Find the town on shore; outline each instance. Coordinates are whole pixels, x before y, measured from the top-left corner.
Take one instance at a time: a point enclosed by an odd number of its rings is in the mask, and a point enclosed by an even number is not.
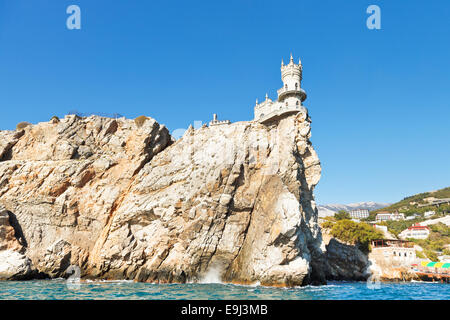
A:
[[[369,268],[373,277],[383,280],[410,280],[439,282],[450,283],[450,187],[436,191],[424,193],[408,197],[397,203],[375,209],[369,207],[375,203],[364,203],[348,206],[349,210],[341,210],[334,212],[325,207],[321,212],[319,209],[319,221],[325,233],[341,241],[358,245],[362,250],[366,251],[369,262]],[[342,205],[330,205],[331,208],[346,208]]]

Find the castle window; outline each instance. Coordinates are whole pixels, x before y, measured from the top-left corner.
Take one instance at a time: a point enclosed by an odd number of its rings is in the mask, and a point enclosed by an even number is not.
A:
[[[297,107],[299,105],[299,101],[297,101],[296,103]]]
[[[288,106],[288,102],[287,101],[285,105]]]
[[[285,88],[287,91],[288,87],[287,84],[285,84]]]
[[[295,88],[297,91],[298,87],[298,83],[295,83]]]

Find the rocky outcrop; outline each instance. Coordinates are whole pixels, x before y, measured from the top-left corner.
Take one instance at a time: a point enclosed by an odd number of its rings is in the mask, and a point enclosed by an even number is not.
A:
[[[131,120],[102,118],[98,117],[82,118],[68,116],[57,122],[42,123],[24,129],[24,133],[11,150],[9,160],[0,162],[0,204],[4,205],[11,214],[15,216],[22,231],[27,255],[32,261],[35,268],[39,271],[55,277],[60,276],[66,261],[60,268],[57,257],[63,256],[67,260],[67,255],[59,250],[67,250],[66,246],[55,246],[56,242],[64,241],[69,244],[70,263],[83,265],[109,218],[141,168],[155,155],[171,143],[171,138],[167,129],[152,119],[147,120],[140,128]]]
[[[5,150],[0,166],[0,203],[15,217],[22,232],[26,257],[31,260],[34,269],[51,277],[60,277],[69,265],[79,265],[84,277],[111,279],[131,279],[154,282],[179,282],[198,281],[207,273],[215,272],[223,281],[285,286],[325,282],[323,247],[313,192],[321,173],[319,160],[310,142],[310,120],[307,114],[299,113],[266,126],[252,121],[197,129],[189,128],[183,137],[174,143],[167,129],[150,118],[140,128],[133,120],[68,116],[64,119],[27,127],[9,143],[0,145]]]
[[[0,161],[9,159],[11,156],[10,152],[11,152],[13,146],[19,141],[20,137],[24,134],[24,130],[22,130],[17,132],[15,131],[0,131]]]
[[[24,247],[20,241],[19,230],[16,231],[11,225],[12,218],[8,212],[4,208],[0,206],[0,279],[9,279],[13,280],[18,279],[24,279],[30,276],[32,271],[31,268],[31,262],[24,253]]]
[[[357,245],[349,244],[332,237],[329,233],[329,229],[322,229],[322,235],[325,246],[325,271],[327,280],[363,281],[376,282],[385,282],[418,280],[417,276],[411,267],[412,262],[399,263],[389,258],[386,258],[382,252],[373,252],[378,249],[372,249],[372,252],[364,252],[359,249]]]
[[[382,281],[390,282],[395,281],[402,281],[419,280],[419,278],[411,266],[415,263],[420,265],[420,260],[414,259],[399,259],[392,257],[392,251],[396,251],[396,249],[384,248],[375,248],[369,253],[368,257],[370,264],[369,270],[373,278]]]
[[[326,276],[328,280],[362,281],[367,280],[371,274],[371,263],[368,258],[367,255],[360,250],[354,245],[344,243],[334,238],[328,238],[326,246],[326,263],[327,267]],[[328,236],[324,236],[325,240]]]

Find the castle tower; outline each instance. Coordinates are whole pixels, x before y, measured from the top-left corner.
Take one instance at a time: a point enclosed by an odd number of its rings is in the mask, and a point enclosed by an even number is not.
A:
[[[293,105],[302,105],[302,102],[306,100],[306,93],[302,88],[301,90],[302,72],[303,68],[300,59],[298,64],[295,64],[291,53],[289,64],[285,65],[282,61],[281,72],[283,84],[283,87],[277,91],[278,95],[278,101],[283,103],[288,106]]]
[[[291,53],[289,64],[285,65],[282,59],[281,64],[281,76],[283,84],[283,87],[277,91],[278,97],[277,101],[273,102],[266,93],[266,100],[259,104],[256,99],[255,112],[255,120],[264,123],[278,120],[286,116],[302,111],[307,112],[302,103],[305,101],[307,96],[305,91],[301,88],[302,74],[303,69],[301,61],[296,65]]]

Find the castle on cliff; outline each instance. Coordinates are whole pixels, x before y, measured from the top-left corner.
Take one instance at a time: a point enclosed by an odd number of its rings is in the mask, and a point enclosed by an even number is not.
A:
[[[306,109],[302,104],[307,98],[306,92],[301,88],[302,74],[302,66],[300,58],[298,64],[295,64],[291,53],[289,62],[286,66],[283,61],[281,63],[281,75],[283,86],[281,89],[277,90],[278,98],[275,102],[266,94],[265,101],[259,103],[257,98],[254,110],[254,121],[265,124],[280,120],[286,116],[301,112],[307,113]],[[231,123],[229,120],[218,120],[217,114],[213,114],[213,120],[209,122],[209,126],[223,125],[227,125]]]
[[[267,94],[264,102],[260,103],[256,99],[256,104],[254,108],[255,121],[262,123],[266,123],[281,119],[282,117],[302,111],[307,112],[301,102],[305,101],[307,96],[305,91],[301,88],[302,72],[302,65],[300,59],[298,64],[295,64],[291,53],[289,64],[285,65],[282,59],[281,64],[281,72],[283,84],[283,87],[277,91],[278,97],[277,101],[272,101]]]

